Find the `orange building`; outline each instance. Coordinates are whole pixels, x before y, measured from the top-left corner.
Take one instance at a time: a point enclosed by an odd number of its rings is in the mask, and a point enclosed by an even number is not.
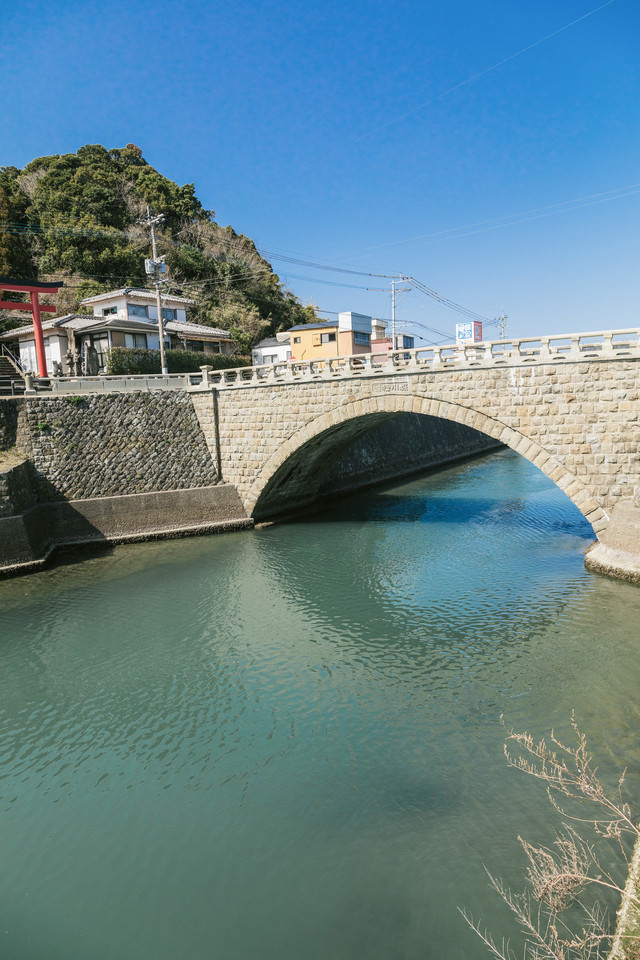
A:
[[[351,312],[339,313],[338,321],[331,321],[303,324],[292,327],[289,331],[291,337],[290,346],[292,360],[303,361],[371,353],[372,325],[371,317]]]

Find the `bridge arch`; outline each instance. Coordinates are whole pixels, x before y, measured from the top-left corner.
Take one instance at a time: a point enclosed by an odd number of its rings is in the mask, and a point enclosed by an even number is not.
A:
[[[472,428],[504,444],[520,454],[540,469],[561,489],[592,524],[608,519],[602,508],[595,504],[589,491],[580,480],[536,442],[498,420],[460,404],[418,396],[391,394],[384,394],[341,404],[302,427],[286,440],[263,465],[260,476],[255,480],[245,498],[246,510],[258,520],[282,513],[291,502],[288,490],[298,487],[297,506],[306,506],[315,499],[314,486],[321,464],[327,474],[327,462],[333,465],[349,444],[378,424],[400,413],[413,413],[453,421]],[[303,488],[309,491],[306,501],[300,494]]]

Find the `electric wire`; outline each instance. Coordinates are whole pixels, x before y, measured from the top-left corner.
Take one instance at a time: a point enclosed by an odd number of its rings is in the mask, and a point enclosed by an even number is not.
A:
[[[361,249],[360,253],[424,240],[444,241],[461,239],[478,234],[517,225],[557,214],[567,213],[613,200],[623,199],[640,193],[640,183],[630,185],[571,200],[563,201],[499,218],[491,218],[432,233],[417,235]]]
[[[361,276],[366,276],[379,278],[394,279],[398,277],[398,274],[390,274],[376,273],[323,264],[311,261],[263,250],[262,254],[268,260],[276,259],[296,265],[306,266],[311,268],[333,272],[337,272]]]
[[[405,120],[429,105],[443,99],[453,93],[475,82],[544,43],[548,41],[614,3],[616,0],[605,0],[607,1],[513,53],[501,59],[492,65],[475,73],[422,102],[400,115],[394,115],[393,121],[388,121],[374,128],[370,127],[357,137],[353,138],[353,142],[369,138],[373,133],[377,134],[380,130],[388,128],[392,122],[396,124]]]
[[[415,278],[399,274],[385,274],[368,271],[359,271],[340,266],[318,263],[300,258],[264,251],[265,255],[291,264],[302,265],[314,269],[357,276],[407,281],[416,289],[440,304],[469,319],[483,321],[489,321],[486,317],[442,295]],[[258,274],[275,275],[269,266],[246,267],[244,273],[230,277],[213,277],[190,281],[174,282],[175,286],[187,288],[202,286],[230,284],[255,279]],[[356,289],[369,292],[388,292],[386,288],[377,288],[287,273],[284,278],[348,289]],[[125,233],[114,228],[104,231],[71,228],[67,226],[60,230],[60,235],[87,236],[86,235],[112,237],[114,233]],[[32,224],[11,224],[6,221],[0,221],[0,230],[43,234],[50,228]],[[87,275],[85,279],[116,279],[105,275]],[[223,238],[231,241],[234,238]]]

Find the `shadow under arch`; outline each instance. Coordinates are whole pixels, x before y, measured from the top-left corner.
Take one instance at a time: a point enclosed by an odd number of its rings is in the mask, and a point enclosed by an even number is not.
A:
[[[463,405],[417,396],[383,394],[342,404],[307,424],[286,440],[264,464],[259,478],[254,482],[245,499],[246,511],[257,520],[266,520],[309,505],[314,502],[323,482],[349,445],[378,425],[402,413],[417,414],[452,421],[471,428],[513,449],[545,473],[569,498],[592,525],[606,516],[600,506],[595,508],[591,495],[581,481],[539,444],[498,420]]]

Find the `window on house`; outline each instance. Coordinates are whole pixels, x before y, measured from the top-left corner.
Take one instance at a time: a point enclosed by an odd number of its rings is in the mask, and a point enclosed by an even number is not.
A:
[[[201,340],[185,340],[185,348],[187,351],[198,352],[204,352],[204,342]]]
[[[322,333],[320,337],[320,342],[325,343],[336,342],[336,333],[334,332],[332,333]]]
[[[293,339],[293,343],[295,344],[299,344],[301,342],[301,338],[299,337],[294,337]]]
[[[175,309],[162,307],[162,316],[164,321],[175,321],[177,318],[177,310]]]
[[[147,349],[147,338],[145,334],[135,334],[125,333],[125,347],[132,349]]]
[[[102,312],[103,316],[117,315],[117,308],[116,306],[112,306],[110,307],[104,308]]]
[[[127,306],[128,317],[134,317],[139,318],[148,319],[148,310],[147,306],[136,304],[129,303]]]
[[[104,370],[108,359],[109,345],[108,336],[104,335],[92,337],[92,345],[95,349],[97,353],[99,370]]]
[[[354,344],[369,345],[371,338],[370,334],[365,333],[356,331],[354,334]]]

